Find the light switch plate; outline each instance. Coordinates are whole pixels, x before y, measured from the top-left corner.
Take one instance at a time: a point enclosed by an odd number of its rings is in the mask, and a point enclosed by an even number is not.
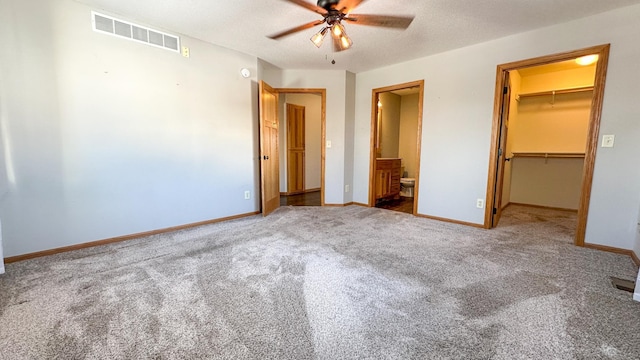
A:
[[[326,146],[327,148],[331,148],[332,146],[332,142],[329,140],[326,141]]]
[[[615,135],[604,135],[602,139],[602,147],[605,147],[610,148],[614,147],[615,137]]]

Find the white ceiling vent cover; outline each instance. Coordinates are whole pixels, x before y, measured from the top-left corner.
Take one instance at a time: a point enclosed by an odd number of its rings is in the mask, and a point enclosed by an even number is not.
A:
[[[179,53],[179,38],[159,31],[153,30],[143,26],[134,24],[92,11],[92,20],[93,30],[98,32],[110,34],[114,36],[120,37],[158,47]]]

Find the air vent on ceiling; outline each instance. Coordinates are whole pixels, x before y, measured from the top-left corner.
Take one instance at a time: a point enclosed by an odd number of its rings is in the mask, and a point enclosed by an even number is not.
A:
[[[171,35],[142,26],[138,25],[95,12],[92,12],[92,21],[94,31],[105,33],[154,46],[173,51],[179,53],[179,38],[175,36]]]

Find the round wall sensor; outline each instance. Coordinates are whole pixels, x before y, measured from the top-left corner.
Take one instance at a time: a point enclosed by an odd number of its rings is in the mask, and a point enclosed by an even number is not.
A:
[[[246,68],[242,68],[241,71],[241,75],[245,78],[247,78],[251,76],[251,74],[250,70]]]

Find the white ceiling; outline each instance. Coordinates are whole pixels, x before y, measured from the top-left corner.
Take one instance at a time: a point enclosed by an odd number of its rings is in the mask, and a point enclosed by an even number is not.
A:
[[[320,29],[308,29],[277,41],[265,36],[321,18],[318,14],[282,0],[76,0],[93,8],[119,15],[128,20],[141,22],[158,29],[189,36],[255,56],[284,69],[342,69],[356,73],[522,32],[584,17],[617,8],[640,3],[640,0],[392,0],[366,0],[353,13],[369,14],[412,15],[416,18],[407,30],[399,30],[346,24],[347,31],[354,43],[352,49],[334,54],[329,41],[319,50],[308,39]],[[337,64],[330,64],[334,58]],[[306,1],[315,4],[314,0]]]

